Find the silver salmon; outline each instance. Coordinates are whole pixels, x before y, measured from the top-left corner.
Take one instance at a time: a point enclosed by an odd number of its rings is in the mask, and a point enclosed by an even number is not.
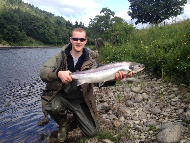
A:
[[[126,75],[130,74],[132,71],[132,73],[136,73],[144,69],[145,68],[144,64],[142,64],[134,62],[118,62],[116,63],[106,64],[106,65],[93,69],[88,70],[84,71],[77,72],[71,73],[72,78],[78,80],[77,86],[81,85],[85,83],[103,83],[107,81],[114,80],[115,78],[115,74],[119,72],[120,71],[124,71]]]

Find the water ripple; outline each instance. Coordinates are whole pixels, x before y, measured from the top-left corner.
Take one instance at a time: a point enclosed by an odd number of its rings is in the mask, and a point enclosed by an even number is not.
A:
[[[40,80],[39,75],[40,68],[42,64],[46,61],[54,54],[60,51],[60,48],[0,48],[0,80],[1,78],[0,85],[0,143],[38,143],[41,134],[45,132],[49,135],[55,127],[56,129],[56,125],[53,120],[52,122],[43,127],[37,125],[38,121],[43,117],[40,95],[45,86],[45,84]]]

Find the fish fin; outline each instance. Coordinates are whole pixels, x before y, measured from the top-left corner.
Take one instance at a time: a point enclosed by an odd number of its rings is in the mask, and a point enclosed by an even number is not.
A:
[[[103,86],[105,82],[100,82],[99,85],[99,87]]]
[[[79,86],[85,83],[85,81],[81,80],[77,80],[77,86]]]

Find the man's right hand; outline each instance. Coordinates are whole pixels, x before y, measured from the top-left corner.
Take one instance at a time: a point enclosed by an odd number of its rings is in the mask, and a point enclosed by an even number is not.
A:
[[[59,71],[58,74],[58,78],[60,78],[60,79],[63,83],[67,84],[72,81],[72,79],[71,72],[69,71]]]

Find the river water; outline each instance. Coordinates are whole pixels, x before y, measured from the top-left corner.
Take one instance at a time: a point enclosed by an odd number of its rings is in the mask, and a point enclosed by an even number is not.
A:
[[[41,134],[46,134],[50,135],[54,131],[58,129],[55,123],[52,119],[46,126],[38,126],[37,124],[40,119],[44,117],[41,108],[41,100],[40,95],[45,86],[45,82],[44,84],[39,77],[40,68],[43,63],[47,61],[50,57],[62,49],[59,47],[51,47],[45,48],[0,48],[0,143],[39,143],[37,142],[44,143],[48,141],[40,141]]]

